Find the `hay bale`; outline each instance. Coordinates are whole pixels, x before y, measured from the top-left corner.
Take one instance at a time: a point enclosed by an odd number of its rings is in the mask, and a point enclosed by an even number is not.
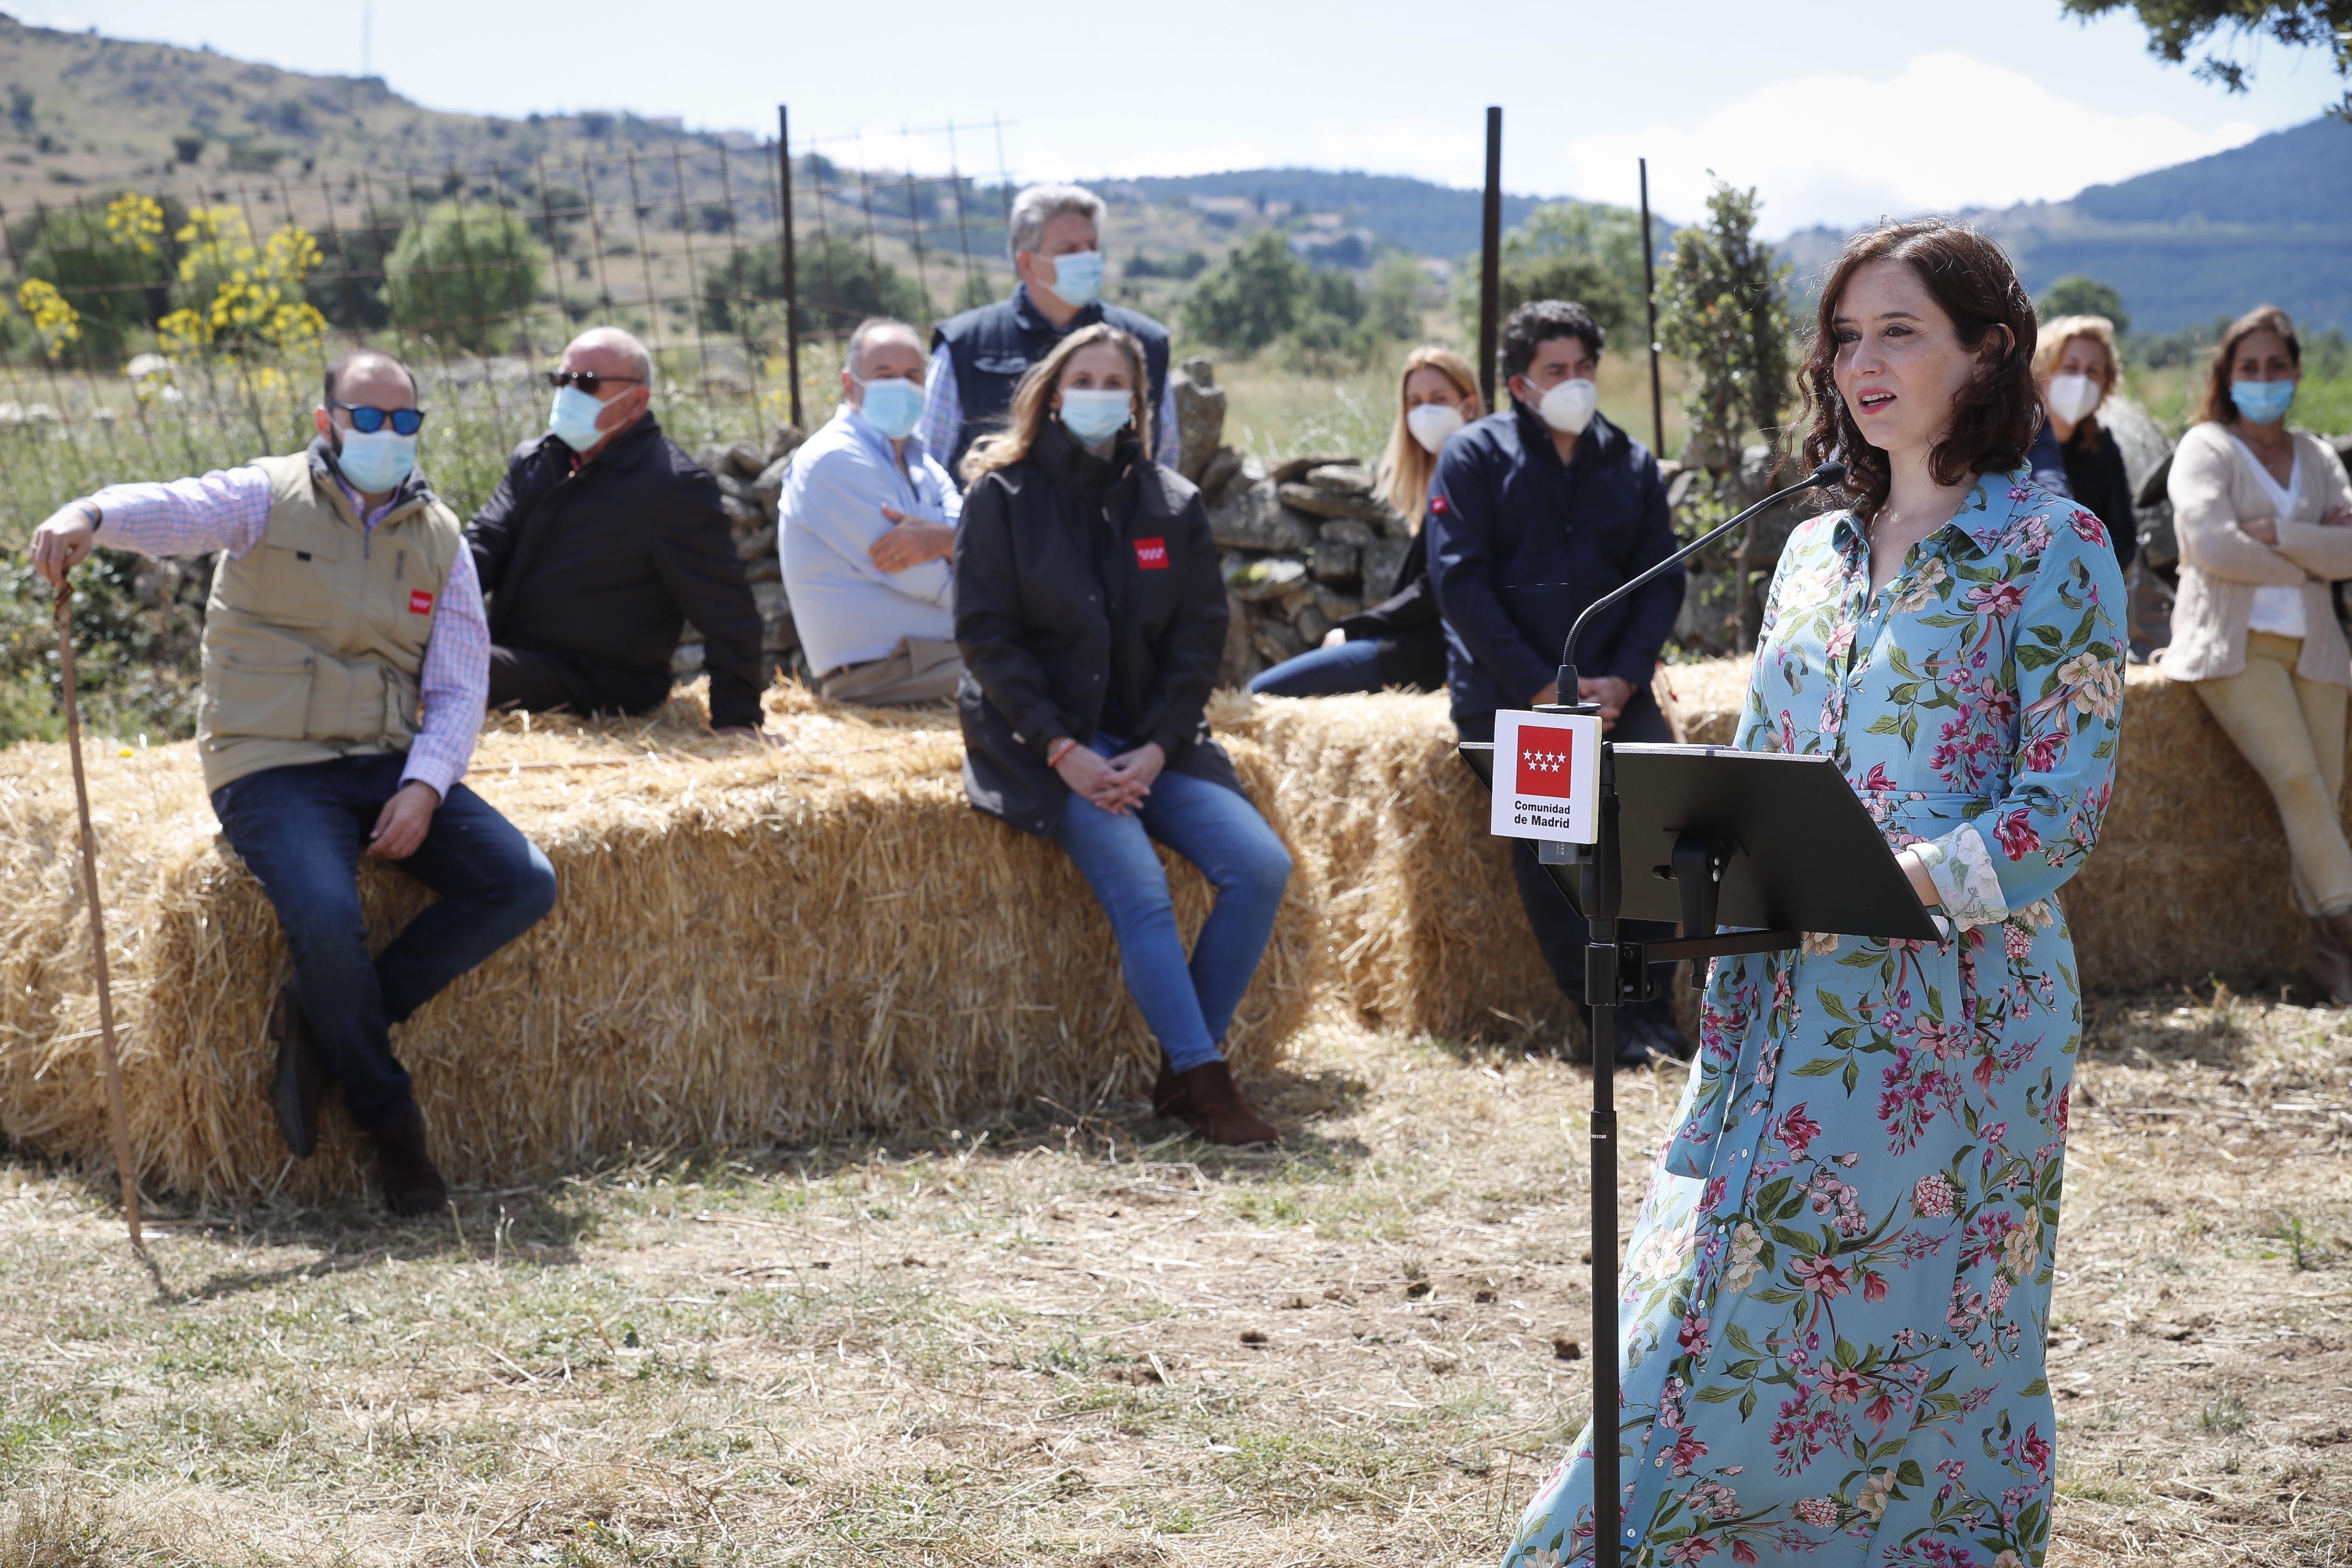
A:
[[[847,1129],[937,1127],[1043,1098],[1076,1109],[1148,1084],[1157,1058],[1121,980],[1107,921],[1066,855],[971,811],[960,787],[961,743],[950,715],[824,709],[799,687],[779,686],[768,703],[791,748],[759,753],[709,738],[698,699],[677,700],[649,722],[496,721],[467,781],[548,852],[562,888],[550,920],[446,993],[394,1034],[452,1176],[472,1182],[525,1179],[641,1148],[806,1137]],[[286,962],[273,910],[218,834],[188,745],[119,756],[92,747],[92,786],[133,1137],[148,1183],[211,1199],[352,1192],[362,1180],[359,1151],[338,1113],[319,1157],[287,1161],[266,1110],[265,1013]],[[106,1145],[85,914],[79,907],[71,787],[62,747],[18,747],[0,787],[0,875],[13,915],[0,958],[0,1132],[47,1154],[102,1159]],[[1270,1063],[1306,1017],[1324,958],[1310,877],[1299,877],[1286,899],[1270,951],[1237,1015],[1228,1051],[1244,1068]],[[370,868],[362,879],[372,935],[380,944],[427,896],[397,873]],[[1306,864],[1265,750],[1242,737],[1230,746],[1246,787]],[[1206,915],[1207,886],[1181,863],[1171,878],[1187,933]]]
[[[2123,739],[2113,795],[2096,851],[2059,895],[2076,942],[2081,984],[2097,991],[2199,984],[2216,977],[2246,985],[2301,973],[2310,963],[2310,928],[2290,901],[2287,844],[2267,790],[2188,686],[2166,678],[2158,665],[2127,668]],[[1748,661],[1736,658],[1666,667],[1660,684],[1673,689],[1682,734],[1693,742],[1729,743],[1743,704]]]
[[[1558,1037],[1571,1012],[1550,978],[1513,889],[1506,844],[1487,833],[1486,791],[1460,759],[1444,695],[1391,694],[1311,699],[1225,698],[1212,713],[1220,731],[1255,738],[1277,761],[1277,793],[1311,863],[1339,994],[1367,1020],[1384,1027],[1450,1037]]]

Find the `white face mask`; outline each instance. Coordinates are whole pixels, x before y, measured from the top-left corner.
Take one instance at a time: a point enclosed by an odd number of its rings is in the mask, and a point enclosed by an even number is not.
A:
[[[1543,395],[1536,411],[1549,426],[1559,432],[1580,435],[1588,425],[1597,408],[1598,396],[1597,386],[1593,381],[1571,378],[1559,383]]]
[[[2049,384],[2045,398],[2046,406],[2054,416],[2071,425],[2078,423],[2095,409],[2103,398],[2103,390],[2095,379],[2085,374],[2069,374],[2053,376]]]
[[[1405,422],[1409,432],[1419,445],[1433,454],[1440,450],[1448,437],[1462,427],[1465,422],[1460,411],[1454,406],[1441,403],[1418,405],[1405,413]]]

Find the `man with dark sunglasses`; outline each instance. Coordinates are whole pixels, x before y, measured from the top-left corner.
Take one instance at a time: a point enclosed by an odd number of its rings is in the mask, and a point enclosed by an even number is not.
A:
[[[314,1152],[325,1085],[339,1079],[350,1115],[374,1143],[382,1197],[398,1215],[436,1213],[448,1200],[406,1072],[391,1050],[389,1028],[539,921],[553,904],[556,881],[546,857],[461,783],[481,723],[488,673],[483,601],[457,521],[414,467],[423,416],[412,374],[391,356],[362,351],[329,365],[309,450],[174,482],[111,485],[58,511],[33,534],[34,567],[58,587],[96,542],[157,554],[220,552],[206,611],[197,750],[222,830],[277,909],[293,968],[269,1018],[277,1056],[271,1097],[279,1129],[297,1159]],[[440,896],[372,959],[354,869],[362,853],[393,863]]]
[[[688,621],[703,634],[710,723],[718,733],[763,740],[761,624],[714,479],[666,436],[650,410],[654,367],[642,343],[623,330],[604,326],[583,333],[568,346],[555,373],[548,433],[516,448],[503,481],[467,528],[467,539],[489,605],[491,705],[535,710],[637,714],[659,706],[670,695],[672,658]]]

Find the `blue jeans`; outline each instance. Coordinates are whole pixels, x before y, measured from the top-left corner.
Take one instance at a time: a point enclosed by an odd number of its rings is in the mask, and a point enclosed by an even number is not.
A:
[[[1176,1072],[1221,1059],[1220,1045],[1266,946],[1293,862],[1280,840],[1246,798],[1226,787],[1168,769],[1160,773],[1141,808],[1121,816],[1107,812],[1072,794],[1053,833],[1090,884],[1114,929],[1128,988]],[[1151,846],[1156,839],[1198,867],[1215,889],[1215,901],[1188,963],[1175,917],[1165,870]],[[1107,757],[1127,749],[1125,742],[1098,735],[1093,748]]]
[[[388,1031],[457,978],[541,919],[554,904],[557,880],[546,858],[495,810],[460,784],[440,803],[423,843],[408,858],[390,863],[440,895],[372,961],[357,884],[358,859],[385,802],[400,788],[405,753],[390,753],[269,769],[235,780],[212,795],[215,812],[233,847],[256,875],[278,913],[292,963],[296,990],[326,1071],[341,1080],[347,1107],[362,1131],[375,1131],[396,1121],[413,1106],[409,1075],[391,1052]]]
[[[1249,682],[1248,689],[1255,694],[1302,697],[1379,692],[1384,689],[1379,668],[1379,641],[1370,637],[1309,650],[1263,671]]]

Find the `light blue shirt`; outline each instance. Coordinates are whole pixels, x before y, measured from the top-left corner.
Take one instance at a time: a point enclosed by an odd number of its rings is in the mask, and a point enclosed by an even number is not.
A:
[[[813,670],[820,675],[887,657],[907,637],[949,642],[954,636],[950,563],[934,560],[893,574],[877,566],[867,552],[893,524],[881,511],[887,505],[908,518],[956,524],[962,498],[918,435],[905,441],[906,471],[901,472],[888,441],[846,403],[795,454],[780,499],[779,552],[794,621]]]

